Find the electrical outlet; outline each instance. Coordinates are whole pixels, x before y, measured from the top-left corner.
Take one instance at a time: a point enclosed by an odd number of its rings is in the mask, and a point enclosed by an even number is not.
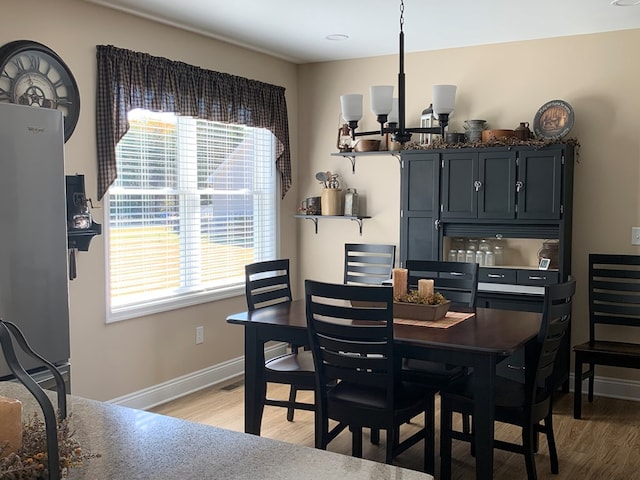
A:
[[[196,329],[195,344],[200,344],[204,343],[204,327],[199,325]]]
[[[634,245],[640,245],[640,227],[632,227],[632,237],[631,244]]]

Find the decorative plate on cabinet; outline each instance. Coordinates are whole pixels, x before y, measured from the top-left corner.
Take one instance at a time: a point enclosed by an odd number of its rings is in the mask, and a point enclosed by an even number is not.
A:
[[[540,107],[536,113],[533,124],[534,133],[537,137],[545,139],[558,139],[567,135],[573,126],[574,120],[574,113],[572,107],[566,102],[562,100],[552,100]]]

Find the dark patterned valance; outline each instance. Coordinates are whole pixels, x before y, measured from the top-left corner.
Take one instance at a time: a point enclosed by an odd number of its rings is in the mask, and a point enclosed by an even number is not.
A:
[[[241,77],[208,70],[159,57],[109,46],[97,45],[97,79],[96,120],[98,167],[98,197],[102,198],[117,176],[116,159],[116,145],[129,129],[127,114],[131,110],[139,108],[155,111],[162,111],[227,123],[239,124],[269,129],[277,139],[276,167],[281,175],[283,197],[292,184],[288,121],[284,88]]]

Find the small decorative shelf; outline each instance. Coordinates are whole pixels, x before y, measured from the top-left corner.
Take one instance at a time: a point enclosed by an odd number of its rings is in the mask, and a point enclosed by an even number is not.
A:
[[[369,216],[355,216],[333,215],[316,215],[296,214],[294,218],[300,218],[314,221],[315,229],[315,233],[318,234],[318,219],[322,218],[325,219],[339,219],[355,221],[359,224],[359,232],[362,236],[362,228],[363,220],[365,219],[372,218]]]
[[[89,245],[93,237],[102,233],[102,226],[92,221],[90,228],[86,229],[69,229],[67,233],[68,239],[68,249],[74,248],[80,251],[89,251]]]
[[[339,156],[347,158],[351,161],[352,167],[352,173],[355,174],[356,157],[361,156],[392,156],[396,158],[401,163],[401,151],[371,151],[369,152],[345,152],[331,153],[331,156]]]

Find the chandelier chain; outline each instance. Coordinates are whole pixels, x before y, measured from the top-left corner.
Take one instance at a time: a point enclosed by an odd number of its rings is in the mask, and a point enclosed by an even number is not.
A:
[[[401,0],[400,5],[400,31],[403,31],[404,19],[404,0]]]

